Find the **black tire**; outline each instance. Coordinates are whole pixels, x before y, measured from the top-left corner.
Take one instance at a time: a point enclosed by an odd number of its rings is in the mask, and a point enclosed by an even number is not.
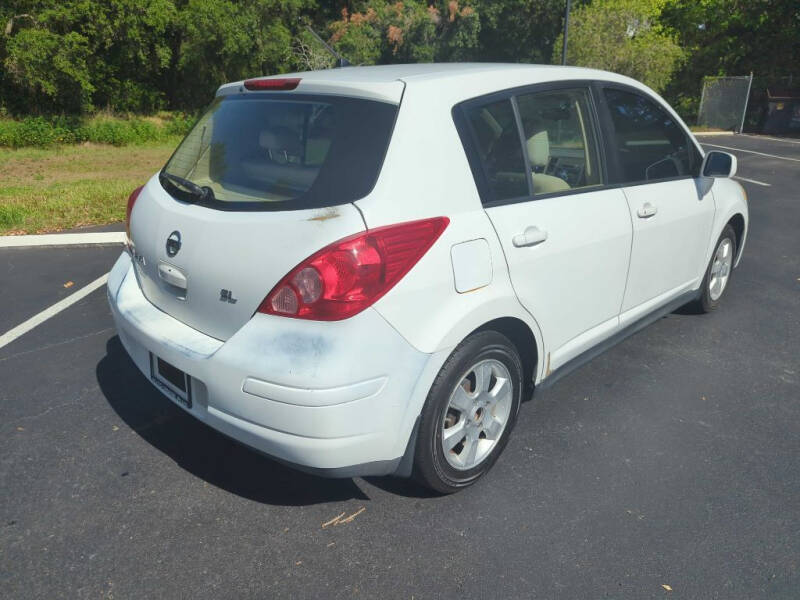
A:
[[[475,333],[462,342],[449,357],[435,379],[422,410],[415,450],[413,476],[420,483],[431,490],[444,494],[452,493],[472,484],[488,471],[503,451],[516,421],[521,402],[523,387],[523,367],[518,351],[508,338],[497,332],[488,330]],[[474,366],[488,359],[497,360],[507,369],[512,387],[511,392],[510,412],[505,427],[492,448],[479,464],[467,470],[460,470],[453,467],[445,456],[442,444],[442,426],[452,393]]]
[[[718,249],[726,239],[730,240],[732,247],[732,253],[734,258],[736,256],[737,242],[735,231],[729,223],[723,230],[711,255],[700,290],[700,296],[696,303],[698,309],[704,313],[708,313],[716,309],[719,305],[722,297],[727,286],[722,291],[719,297],[713,299],[711,294],[710,285],[712,268]]]

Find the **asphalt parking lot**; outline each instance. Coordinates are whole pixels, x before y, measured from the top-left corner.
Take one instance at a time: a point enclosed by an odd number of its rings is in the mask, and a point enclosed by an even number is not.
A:
[[[741,267],[735,271],[720,310],[710,315],[673,312],[525,403],[510,444],[494,469],[476,486],[450,497],[432,497],[406,481],[388,478],[326,480],[295,472],[223,438],[165,399],[134,367],[116,338],[103,287],[0,349],[0,597],[7,598],[534,598],[797,598],[800,594],[800,143],[744,136],[701,137],[707,149],[727,149],[736,155],[750,202],[751,229]],[[0,249],[0,335],[108,271],[120,247]],[[343,512],[350,522],[322,527]]]

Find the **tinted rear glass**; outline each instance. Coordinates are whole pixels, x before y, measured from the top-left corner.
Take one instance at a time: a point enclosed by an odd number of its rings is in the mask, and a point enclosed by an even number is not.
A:
[[[529,196],[529,191],[524,158],[519,133],[510,99],[505,99],[496,102],[467,109],[467,117],[472,128],[476,147],[492,194],[492,200],[502,200]]]
[[[387,103],[345,97],[267,94],[259,93],[217,98],[180,145],[160,174],[161,183],[170,194],[185,201],[229,209],[287,210],[335,205],[354,201],[367,195],[375,184],[387,148],[398,107]]]

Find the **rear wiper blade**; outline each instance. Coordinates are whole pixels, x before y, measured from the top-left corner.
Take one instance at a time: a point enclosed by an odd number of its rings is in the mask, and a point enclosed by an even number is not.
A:
[[[189,180],[167,172],[162,172],[161,175],[173,184],[201,200],[214,200],[214,194],[212,189],[207,186],[200,186]]]

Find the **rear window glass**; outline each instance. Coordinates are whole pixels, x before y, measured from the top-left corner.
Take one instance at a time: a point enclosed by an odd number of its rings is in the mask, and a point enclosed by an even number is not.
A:
[[[160,174],[161,183],[170,194],[181,200],[222,208],[270,210],[286,210],[327,206],[350,202],[366,196],[375,184],[387,148],[398,107],[387,103],[351,98],[328,96],[279,95],[259,93],[217,98],[180,145]]]
[[[472,128],[475,146],[481,161],[494,201],[528,196],[529,191],[524,159],[519,132],[510,99],[505,99],[496,102],[467,109],[467,118]]]

